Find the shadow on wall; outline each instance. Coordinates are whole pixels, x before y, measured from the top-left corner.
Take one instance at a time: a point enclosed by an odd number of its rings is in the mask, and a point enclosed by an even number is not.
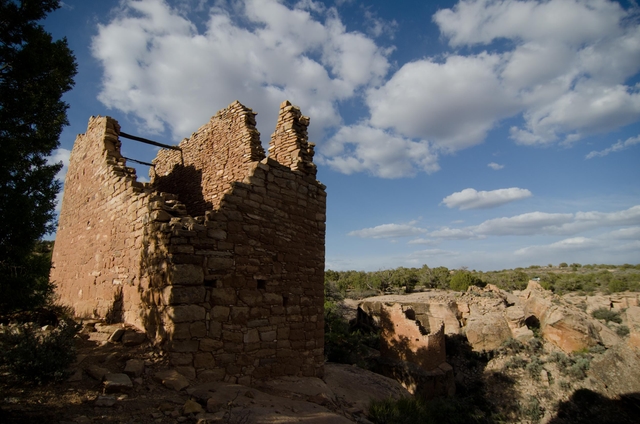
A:
[[[381,330],[381,357],[377,362],[373,370],[378,373],[394,379],[404,385],[411,392],[422,399],[431,399],[435,397],[445,396],[449,397],[455,395],[455,384],[453,370],[445,361],[444,352],[438,352],[425,347],[417,347],[406,335],[396,334],[395,325],[386,308],[380,308],[377,325]],[[420,325],[410,318],[415,315],[410,312],[405,315],[409,325]],[[425,328],[420,328],[420,333],[426,332]],[[440,347],[444,351],[444,345]],[[442,356],[441,360],[436,358]]]
[[[186,206],[187,212],[191,217],[202,216],[207,211],[213,209],[213,204],[205,200],[203,195],[202,178],[202,170],[198,170],[192,165],[185,166],[181,164],[176,164],[170,173],[164,176],[156,176],[154,180],[154,189],[160,192],[166,192],[178,195],[178,200]]]
[[[106,313],[105,318],[106,323],[111,324],[116,323],[120,323],[124,322],[124,299],[122,287],[119,287],[114,294],[112,305],[108,309]]]

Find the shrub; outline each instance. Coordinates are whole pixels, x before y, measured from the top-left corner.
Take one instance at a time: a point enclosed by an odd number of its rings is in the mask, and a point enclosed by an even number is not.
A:
[[[469,286],[473,285],[474,279],[470,272],[463,271],[457,271],[451,278],[449,285],[452,290],[461,291],[466,291]]]
[[[589,353],[597,354],[601,354],[605,352],[606,351],[606,347],[602,345],[595,345],[589,349]]]
[[[629,335],[630,332],[629,327],[625,326],[626,325],[621,325],[616,328],[616,334],[621,337],[625,337]]]
[[[590,362],[589,358],[585,357],[579,357],[575,359],[575,363],[566,369],[566,374],[570,377],[576,380],[581,380],[586,378],[586,372],[589,368]]]
[[[501,350],[505,353],[510,352],[516,353],[520,352],[524,350],[524,345],[519,341],[513,338],[510,338],[503,342],[501,346]]]
[[[535,423],[539,421],[543,417],[544,409],[542,408],[538,399],[532,396],[525,402],[520,404],[520,410],[521,416],[527,420]]]
[[[536,328],[531,330],[538,336],[531,339],[527,342],[527,349],[533,353],[539,353],[543,352],[543,349],[544,345],[542,341],[536,333],[539,333],[539,327],[538,327],[536,332]]]
[[[353,364],[362,362],[367,353],[369,347],[378,349],[379,339],[379,334],[374,332],[364,333],[358,330],[352,332],[348,322],[338,313],[336,304],[330,301],[325,301],[325,340],[324,353],[327,360],[332,362]]]
[[[542,364],[543,366],[543,362],[539,359],[540,358],[534,357],[530,363],[526,365],[525,369],[530,376],[532,378],[537,381],[540,377],[540,375],[543,369]]]
[[[571,384],[568,382],[564,380],[560,380],[558,384],[561,389],[565,391],[567,391],[571,389]]]
[[[527,365],[527,361],[521,357],[515,356],[505,362],[504,367],[504,368],[509,369],[516,369],[523,368]]]
[[[563,352],[559,352],[555,351],[557,352],[553,352],[547,356],[547,362],[553,362],[557,363],[560,370],[562,372],[572,365],[573,361],[565,354]]]
[[[629,290],[629,286],[627,282],[625,281],[619,280],[615,279],[617,280],[611,280],[608,284],[609,291],[614,293],[617,292],[622,292],[628,290]]]
[[[619,324],[622,323],[622,320],[619,312],[606,308],[600,308],[595,310],[590,314],[595,318],[607,322],[611,321]]]
[[[372,400],[369,407],[369,419],[376,424],[437,424],[441,423],[458,424],[464,424],[476,422],[484,422],[480,416],[484,415],[482,410],[484,406],[480,400],[471,398],[460,399],[456,398],[436,399],[427,402],[421,399],[407,397],[396,400],[390,399],[379,401]]]
[[[63,321],[59,326],[49,333],[44,333],[37,327],[30,323],[6,331],[0,335],[0,363],[8,368],[10,372],[20,379],[39,383],[51,380],[61,380],[68,376],[68,367],[76,359],[75,337],[82,326],[71,321]]]

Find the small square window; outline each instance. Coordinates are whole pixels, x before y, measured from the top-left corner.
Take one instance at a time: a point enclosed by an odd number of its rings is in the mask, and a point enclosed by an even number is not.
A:
[[[257,289],[262,290],[266,290],[266,280],[260,279],[258,279],[257,282]]]

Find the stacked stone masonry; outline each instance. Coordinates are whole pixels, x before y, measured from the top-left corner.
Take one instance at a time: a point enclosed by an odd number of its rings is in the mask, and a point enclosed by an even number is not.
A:
[[[71,156],[54,251],[52,277],[62,301],[75,308],[76,315],[122,320],[144,329],[151,338],[166,346],[172,365],[188,377],[204,380],[221,380],[251,384],[251,380],[284,375],[322,376],[323,366],[323,287],[326,193],[323,185],[316,180],[312,145],[306,141],[309,119],[288,102],[283,102],[267,159],[255,126],[255,113],[235,101],[179,145],[181,151],[162,149],[155,158],[149,184],[138,183],[133,169],[127,167],[120,153],[119,126],[111,117],[91,117],[87,133],[77,137]]]

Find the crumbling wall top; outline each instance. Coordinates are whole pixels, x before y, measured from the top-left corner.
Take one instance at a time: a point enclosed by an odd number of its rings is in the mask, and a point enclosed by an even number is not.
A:
[[[280,106],[280,111],[275,131],[272,135],[269,150],[269,157],[275,160],[281,164],[290,168],[295,171],[300,171],[312,175],[316,175],[317,170],[313,160],[315,144],[308,142],[307,128],[310,122],[310,118],[303,115],[298,107],[293,105],[288,101],[284,101]]]

